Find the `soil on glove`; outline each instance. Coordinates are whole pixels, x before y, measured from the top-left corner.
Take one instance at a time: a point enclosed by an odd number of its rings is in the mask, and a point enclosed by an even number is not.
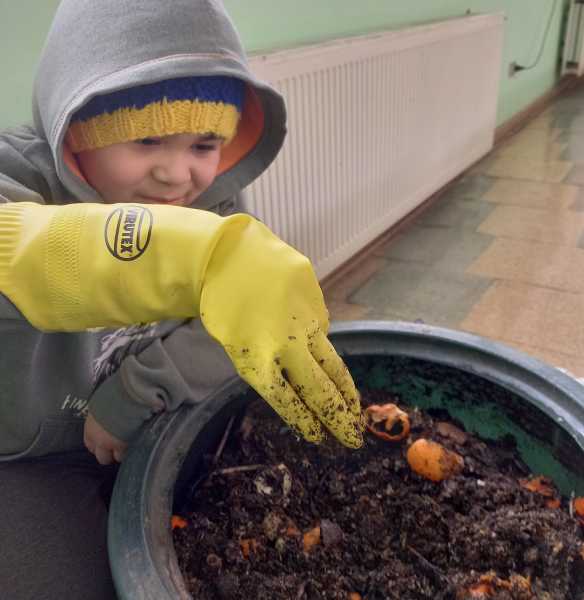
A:
[[[233,427],[219,457],[209,457],[207,478],[191,497],[180,517],[188,524],[173,531],[178,562],[193,598],[204,600],[386,600],[451,599],[479,597],[500,600],[584,600],[584,561],[582,526],[570,513],[570,501],[554,491],[543,494],[523,487],[530,475],[519,458],[512,438],[486,442],[468,433],[444,413],[435,413],[432,418],[377,390],[363,391],[363,406],[396,403],[409,416],[410,432],[402,441],[384,441],[367,430],[362,450],[349,450],[332,437],[318,447],[297,438],[263,401],[252,405],[241,423]],[[420,438],[435,441],[464,458],[460,474],[435,483],[412,471],[405,456],[409,446]]]

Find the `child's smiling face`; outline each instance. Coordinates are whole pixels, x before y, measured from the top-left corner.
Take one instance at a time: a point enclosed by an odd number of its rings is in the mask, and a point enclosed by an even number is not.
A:
[[[105,203],[111,204],[116,203],[162,204],[188,206],[210,186],[216,175],[219,163],[222,139],[211,134],[180,133],[172,135],[120,143],[78,153],[76,157],[81,170],[88,183],[103,197]]]

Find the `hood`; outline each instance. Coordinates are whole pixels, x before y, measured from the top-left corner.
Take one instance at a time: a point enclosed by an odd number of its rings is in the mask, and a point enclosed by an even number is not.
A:
[[[177,77],[223,75],[241,78],[247,83],[241,119],[235,138],[222,152],[217,176],[213,183],[193,204],[194,208],[209,209],[239,192],[259,176],[275,158],[282,145],[286,132],[286,115],[283,99],[273,88],[253,75],[239,37],[222,4],[215,0],[63,0],[56,14],[35,74],[33,90],[33,113],[36,132],[49,142],[60,181],[79,201],[100,202],[102,198],[85,181],[72,154],[64,143],[64,135],[73,114],[95,96],[135,86]]]

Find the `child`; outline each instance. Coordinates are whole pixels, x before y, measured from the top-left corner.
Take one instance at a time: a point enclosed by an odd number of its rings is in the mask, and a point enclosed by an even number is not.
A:
[[[0,370],[0,597],[14,599],[83,600],[116,598],[107,562],[105,490],[115,476],[114,461],[120,461],[138,427],[157,412],[200,401],[236,371],[260,392],[293,429],[311,441],[320,442],[329,428],[346,446],[361,446],[362,418],[353,381],[327,339],[328,315],[310,263],[245,213],[242,190],[268,167],[281,147],[285,133],[285,110],[281,96],[252,74],[234,28],[218,0],[63,0],[48,37],[34,80],[34,123],[0,134]]]

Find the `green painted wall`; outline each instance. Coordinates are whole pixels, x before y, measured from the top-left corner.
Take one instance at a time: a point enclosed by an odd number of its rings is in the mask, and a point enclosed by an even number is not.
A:
[[[33,76],[39,58],[53,17],[59,4],[59,0],[0,0],[0,132],[11,125],[20,125],[32,118],[31,95]]]
[[[357,3],[353,0],[224,0],[225,5],[241,35],[246,49],[250,53],[298,44],[311,43],[429,21],[461,16],[468,12],[506,12],[506,23],[497,124],[502,124],[551,88],[557,80],[558,72],[562,18],[567,0],[556,0],[550,28],[541,58],[535,68],[517,73],[511,78],[508,74],[509,64],[514,61],[521,65],[530,66],[537,57],[554,0],[361,0]],[[31,118],[30,99],[33,73],[59,0],[0,0],[0,129],[27,121]]]
[[[361,0],[357,3],[353,0],[224,0],[224,4],[235,22],[248,53],[289,44],[306,43],[394,28],[427,21],[458,17],[469,12],[504,12],[507,18],[502,62],[497,124],[502,124],[551,88],[557,80],[560,50],[559,43],[565,0],[545,0]],[[550,14],[552,19],[541,59],[535,68],[517,73],[511,79],[508,74],[510,62],[530,66],[537,57]]]

